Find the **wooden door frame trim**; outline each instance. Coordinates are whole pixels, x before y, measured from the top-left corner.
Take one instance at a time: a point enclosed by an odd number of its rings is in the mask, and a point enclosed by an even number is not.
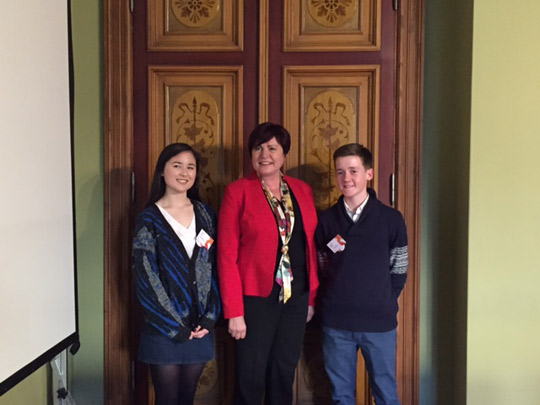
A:
[[[422,127],[422,106],[424,50],[424,0],[405,0],[401,2],[398,18],[397,41],[397,93],[398,101],[396,114],[396,161],[397,207],[403,214],[408,228],[409,244],[409,268],[407,284],[402,294],[398,319],[400,331],[398,341],[397,376],[402,404],[419,404],[419,359],[420,299],[419,295],[420,283],[420,170]]]
[[[130,270],[127,259],[130,254],[131,216],[131,182],[133,166],[133,122],[132,89],[133,72],[132,57],[132,18],[128,1],[104,0],[104,29],[104,166],[105,229],[104,248],[104,321],[105,361],[104,379],[106,404],[133,404],[131,349],[131,317],[129,309],[132,294]]]
[[[132,351],[131,326],[129,307],[132,295],[131,271],[129,264],[131,233],[131,174],[133,170],[132,43],[132,18],[128,2],[104,0],[104,127],[105,225],[104,267],[105,331],[105,404],[133,403],[131,355]],[[398,17],[398,38],[397,75],[398,101],[396,113],[397,206],[403,214],[408,225],[410,262],[408,282],[401,299],[399,349],[398,364],[398,383],[403,405],[417,404],[419,396],[419,308],[420,176],[423,58],[424,0],[402,0]]]

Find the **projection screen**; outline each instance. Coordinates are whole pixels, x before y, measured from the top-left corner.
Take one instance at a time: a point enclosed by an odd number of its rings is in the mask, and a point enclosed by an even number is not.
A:
[[[65,0],[0,1],[0,37],[2,41],[0,67],[0,189],[2,193],[0,215],[0,396],[64,349],[78,347],[73,181],[72,124],[71,119],[69,2]]]

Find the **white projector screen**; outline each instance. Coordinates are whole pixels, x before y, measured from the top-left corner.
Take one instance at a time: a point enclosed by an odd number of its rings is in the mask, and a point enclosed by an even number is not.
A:
[[[0,218],[0,396],[68,346],[78,347],[73,186],[70,84],[70,47],[69,2],[65,0],[0,1],[0,37],[3,41],[0,53],[0,188],[2,192]]]

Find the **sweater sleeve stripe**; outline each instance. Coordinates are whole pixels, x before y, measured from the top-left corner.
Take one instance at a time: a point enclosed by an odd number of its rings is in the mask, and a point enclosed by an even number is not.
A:
[[[408,266],[408,249],[407,245],[402,247],[397,247],[390,250],[390,274],[406,274]]]

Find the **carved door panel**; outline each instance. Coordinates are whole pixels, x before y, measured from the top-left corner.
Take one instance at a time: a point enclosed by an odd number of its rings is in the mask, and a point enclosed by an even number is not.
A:
[[[144,205],[153,168],[160,150],[170,142],[188,142],[202,153],[202,198],[218,210],[224,185],[251,171],[248,151],[244,147],[250,132],[257,123],[267,121],[281,123],[291,132],[293,143],[285,167],[286,172],[309,182],[313,187],[317,208],[326,209],[340,196],[334,181],[332,153],[340,144],[359,141],[371,149],[375,160],[375,180],[372,185],[384,202],[390,203],[390,177],[394,166],[395,56],[396,18],[389,0],[134,0],[133,23],[134,122],[135,212],[140,211]],[[330,386],[324,371],[320,343],[319,321],[317,317],[309,324],[295,385],[295,404],[330,404]],[[234,342],[228,337],[224,321],[216,329],[217,359],[207,365],[199,386],[196,404],[231,404],[234,376]],[[154,403],[148,370],[136,361],[135,397],[140,404]],[[371,402],[363,361],[359,361],[357,380],[357,405]],[[138,315],[135,310],[133,335],[137,336]]]

